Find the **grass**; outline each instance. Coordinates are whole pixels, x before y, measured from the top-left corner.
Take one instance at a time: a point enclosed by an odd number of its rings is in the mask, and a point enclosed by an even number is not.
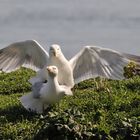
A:
[[[28,93],[26,92],[31,90],[31,85],[27,82],[30,76],[35,74],[34,73],[25,69],[23,69],[16,72],[9,74],[0,73],[0,87],[1,85],[0,92],[0,139],[9,139],[14,140],[33,139],[38,140],[49,139],[53,140],[64,139],[68,140],[85,139],[83,140],[92,139],[98,140],[102,139],[113,140],[128,139],[137,140],[140,136],[140,77],[136,76],[132,78],[126,80],[120,81],[115,81],[102,79],[102,81],[98,78],[95,80],[91,79],[83,82],[75,86],[73,90],[74,96],[70,97],[66,97],[61,100],[59,105],[57,104],[51,106],[44,114],[40,115],[26,111],[21,105],[19,99],[23,95]],[[25,79],[21,78],[21,74],[25,75]],[[16,80],[14,79],[16,73]],[[20,81],[20,86],[18,84]],[[10,89],[9,91],[8,86]]]

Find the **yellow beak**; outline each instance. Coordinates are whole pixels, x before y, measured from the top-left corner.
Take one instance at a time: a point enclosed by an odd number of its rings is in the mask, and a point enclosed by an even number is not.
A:
[[[53,52],[55,57],[57,57],[57,51],[55,49],[54,52]]]

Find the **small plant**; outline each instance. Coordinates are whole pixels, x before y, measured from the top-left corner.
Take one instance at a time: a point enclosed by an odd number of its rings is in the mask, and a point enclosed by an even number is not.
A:
[[[128,65],[124,67],[124,75],[126,78],[130,78],[137,75],[140,75],[140,66],[138,66],[135,62],[131,61]]]

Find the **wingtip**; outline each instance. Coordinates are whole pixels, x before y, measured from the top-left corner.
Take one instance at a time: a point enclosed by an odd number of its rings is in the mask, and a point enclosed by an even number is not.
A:
[[[88,46],[88,45],[83,48],[87,49],[90,49],[91,46]]]

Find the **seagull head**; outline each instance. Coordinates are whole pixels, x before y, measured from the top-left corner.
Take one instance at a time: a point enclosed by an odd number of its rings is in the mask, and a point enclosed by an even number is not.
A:
[[[49,54],[50,56],[59,57],[57,56],[61,55],[61,49],[59,45],[55,44],[54,44],[50,46]]]
[[[49,75],[52,77],[54,77],[58,75],[58,68],[55,66],[47,66],[47,70]]]

